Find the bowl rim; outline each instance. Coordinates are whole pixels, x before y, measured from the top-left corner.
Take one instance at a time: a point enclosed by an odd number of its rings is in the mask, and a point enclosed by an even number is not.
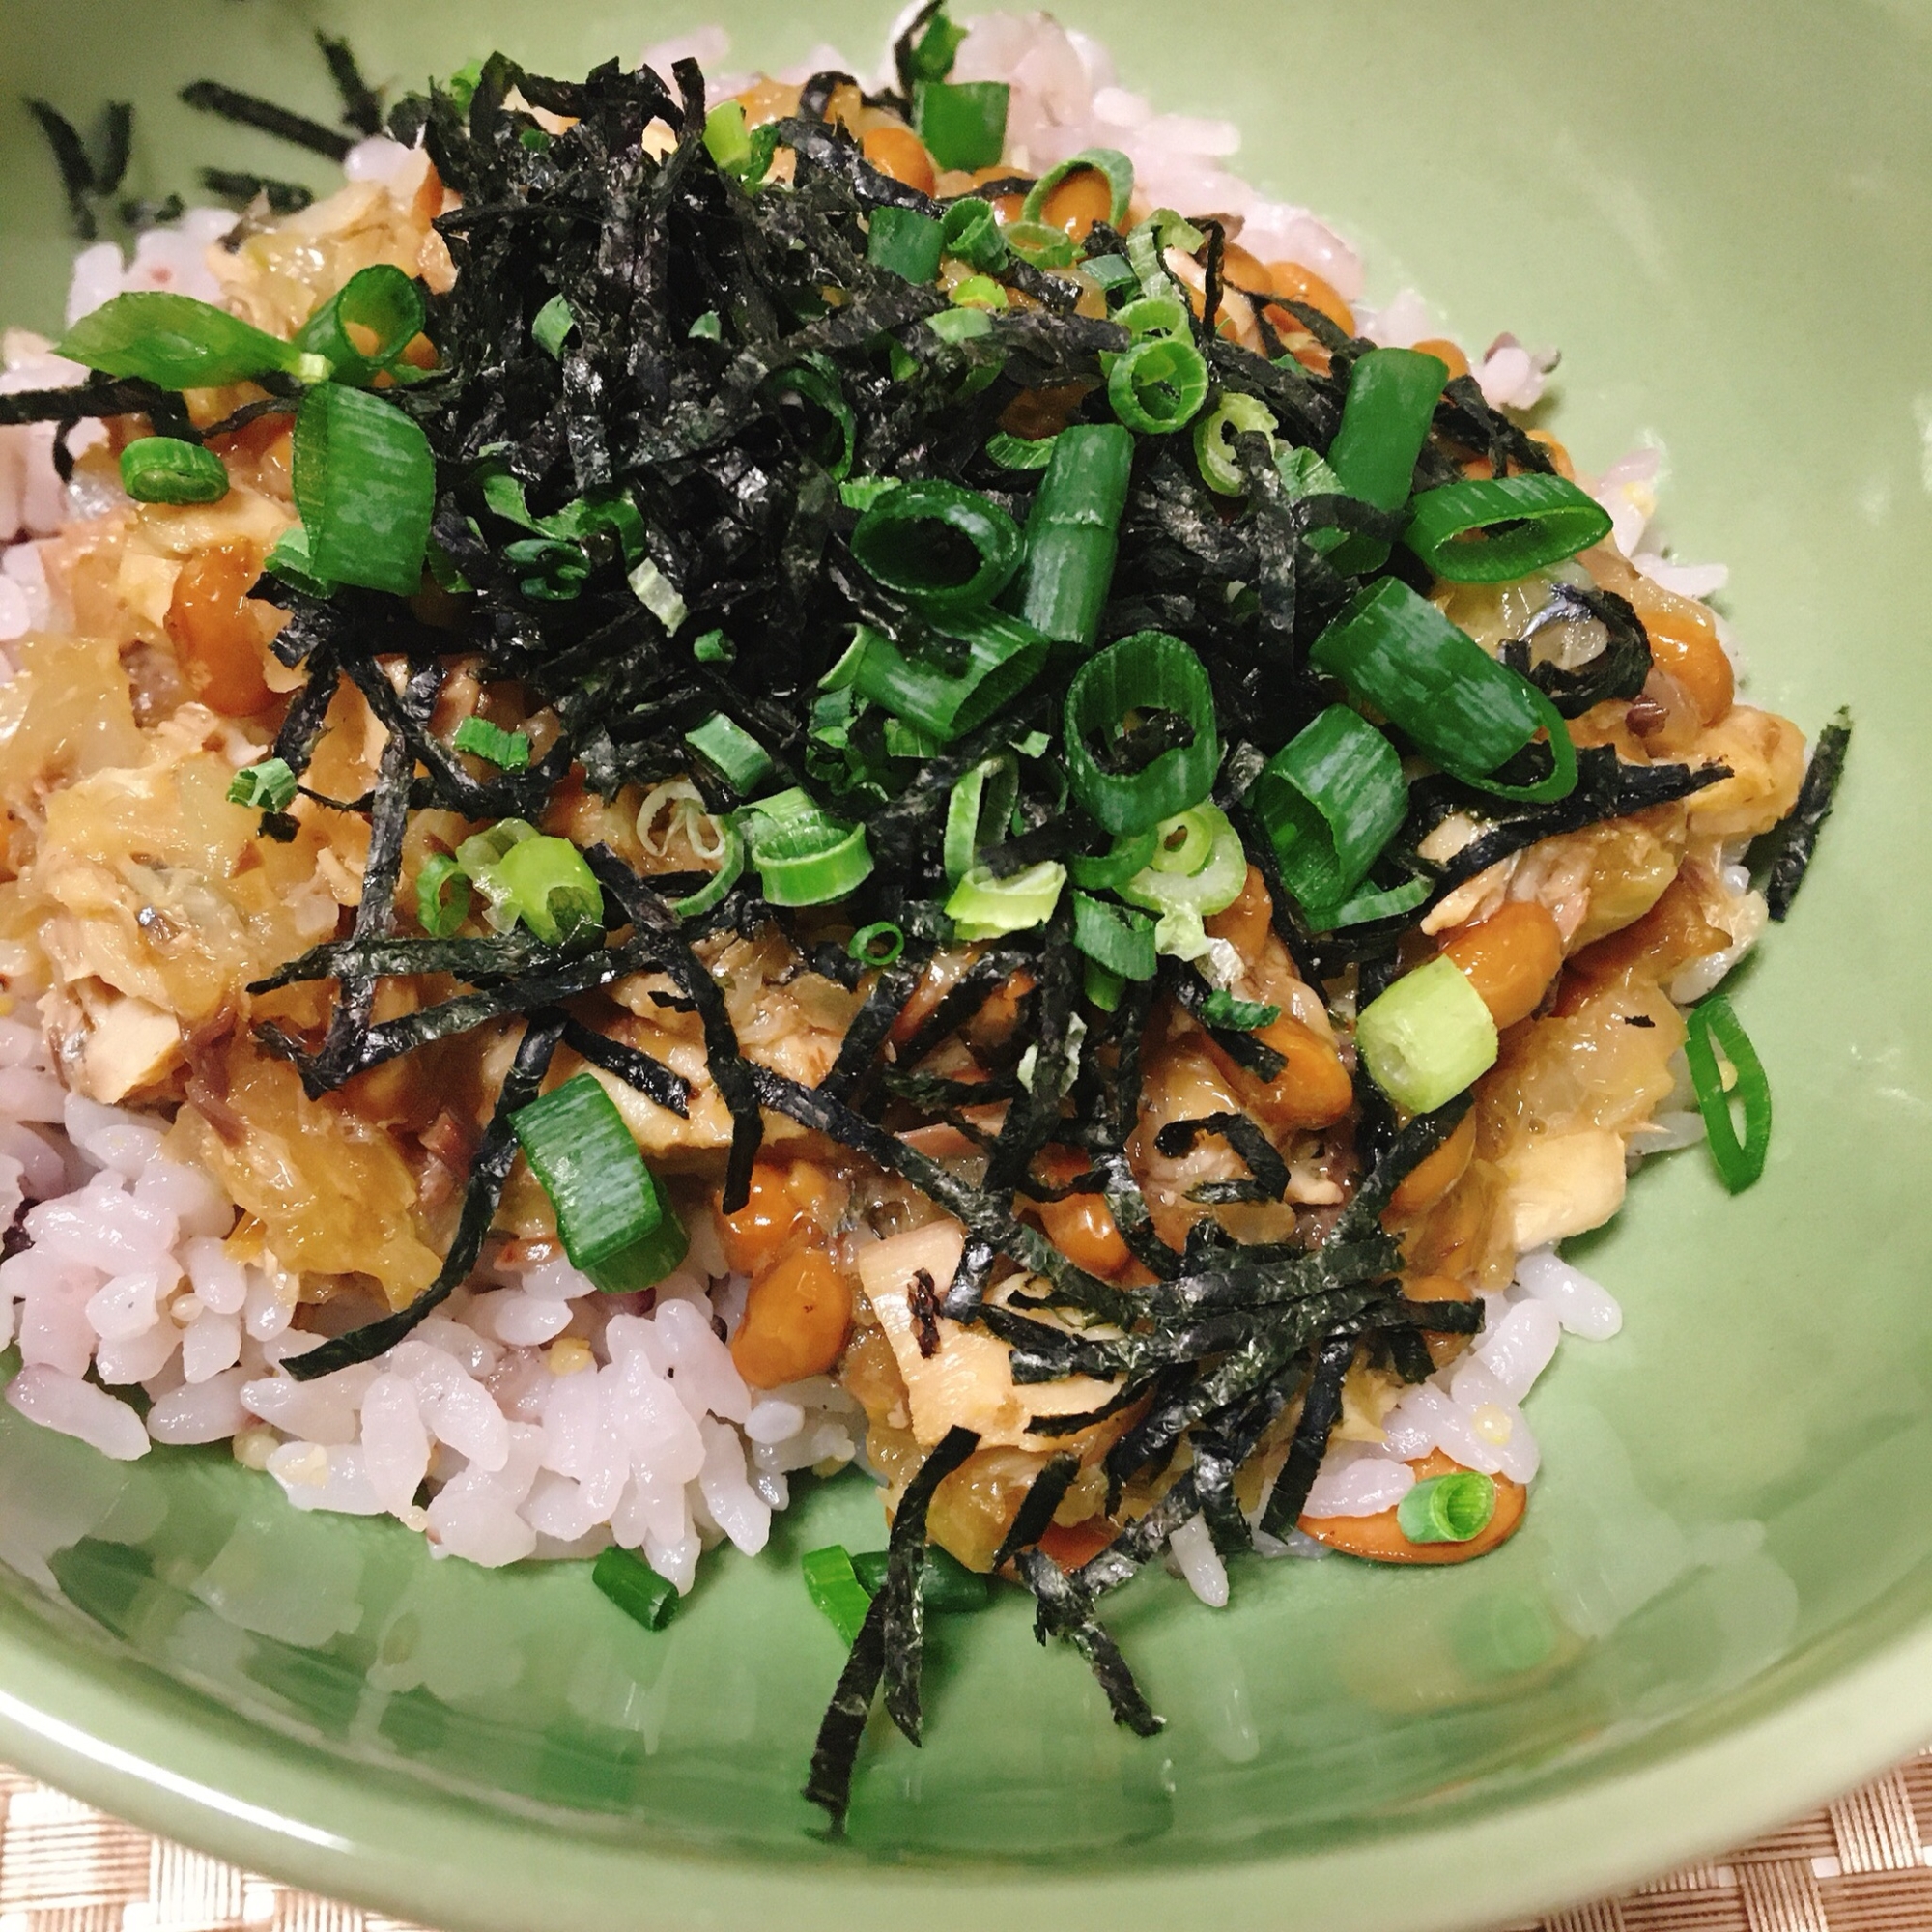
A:
[[[1655,1754],[1672,1725],[1634,1742],[1652,1761],[1586,1767],[1562,1789],[1331,1846],[1065,1878],[1001,1868],[977,1876],[970,1865],[809,1864],[593,1840],[399,1772],[358,1779],[351,1763],[224,1711],[217,1723],[184,1723],[201,1695],[143,1664],[149,1694],[132,1695],[89,1662],[90,1648],[16,1604],[0,1616],[0,1757],[134,1825],[288,1884],[452,1932],[521,1932],[567,1920],[585,1932],[631,1932],[642,1898],[666,1932],[770,1924],[781,1911],[796,1932],[900,1932],[913,1912],[971,1915],[1047,1906],[1068,1932],[1193,1925],[1224,1932],[1321,1926],[1324,1932],[1457,1932],[1603,1896],[1723,1849],[1858,1784],[1923,1745],[1932,1716],[1932,1632],[1906,1578],[1866,1611],[1903,1627],[1850,1662],[1831,1634],[1725,1700],[1745,1713],[1715,1735]]]

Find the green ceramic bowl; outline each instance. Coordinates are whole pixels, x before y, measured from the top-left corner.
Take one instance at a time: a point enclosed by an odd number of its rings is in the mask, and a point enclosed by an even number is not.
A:
[[[1846,700],[1860,716],[1852,776],[1801,904],[1735,989],[1776,1084],[1778,1128],[1763,1184],[1731,1201],[1695,1151],[1645,1171],[1617,1228],[1581,1247],[1629,1312],[1615,1345],[1571,1344],[1532,1403],[1547,1465],[1525,1532],[1484,1563],[1438,1574],[1242,1560],[1221,1614],[1155,1574],[1119,1599],[1113,1623],[1170,1727],[1151,1743],[1114,1730],[1077,1660],[1035,1647],[1021,1603],[939,1630],[927,1748],[870,1739],[847,1844],[824,1843],[797,1787],[840,1650],[798,1584],[798,1552],[839,1534],[875,1544],[878,1504],[856,1478],[813,1493],[756,1562],[722,1556],[667,1632],[647,1634],[602,1603],[579,1566],[488,1574],[428,1553],[396,1526],[293,1514],[270,1484],[208,1452],[114,1464],[4,1416],[0,1451],[0,1753],[117,1812],[283,1877],[463,1932],[787,1924],[806,1932],[932,1924],[1393,1928],[1475,1924],[1602,1890],[1741,1836],[1856,1780],[1932,1733],[1932,1037],[1918,958],[1931,927],[1924,774],[1932,728],[1932,10],[1916,3],[1390,0],[1341,8],[1066,3],[1068,17],[1112,38],[1126,79],[1179,109],[1234,115],[1264,182],[1328,213],[1364,245],[1376,292],[1414,281],[1471,343],[1503,328],[1564,346],[1558,423],[1588,468],[1653,438],[1670,452],[1669,524],[1687,556],[1725,558],[1754,696],[1812,726]],[[189,185],[181,157],[287,170],[287,156],[174,106],[174,89],[204,71],[324,107],[311,29],[343,28],[384,78],[445,71],[492,43],[569,70],[720,14],[748,60],[789,61],[820,37],[869,49],[883,7],[684,0],[662,12],[587,0],[403,7],[355,0],[0,0],[0,306],[13,321],[52,323],[68,252],[57,196],[17,98],[140,102],[135,189]]]

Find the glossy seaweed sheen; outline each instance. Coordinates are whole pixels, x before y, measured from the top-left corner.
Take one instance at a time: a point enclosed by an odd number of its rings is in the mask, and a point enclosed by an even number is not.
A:
[[[1733,1202],[1694,1151],[1643,1173],[1622,1224],[1575,1249],[1624,1299],[1629,1324],[1613,1346],[1570,1345],[1530,1406],[1548,1468],[1517,1541],[1469,1570],[1414,1574],[1327,1562],[1235,1565],[1233,1606],[1210,1614],[1156,1571],[1109,1605],[1114,1626],[1169,1728],[1150,1744],[1115,1731],[1078,1661],[1036,1647],[1022,1603],[937,1626],[926,1749],[873,1729],[845,1846],[823,1843],[797,1788],[841,1649],[798,1581],[803,1549],[882,1541],[876,1503],[855,1478],[813,1492],[758,1561],[718,1558],[665,1632],[638,1629],[571,1567],[491,1574],[440,1562],[394,1525],[299,1515],[217,1453],[158,1454],[128,1467],[0,1417],[0,1752],[132,1817],[281,1875],[461,1932],[483,1928],[981,1926],[1409,1928],[1497,1920],[1718,1847],[1861,1776],[1932,1731],[1932,1044],[1920,965],[1931,944],[1924,768],[1932,731],[1932,343],[1922,322],[1932,283],[1932,14],[1924,5],[1690,4],[1386,0],[1376,8],[1196,10],[1068,0],[1066,16],[1110,37],[1128,83],[1247,128],[1251,167],[1360,240],[1378,294],[1412,279],[1473,348],[1503,328],[1563,346],[1561,432],[1588,469],[1655,432],[1670,450],[1669,521],[1687,557],[1727,559],[1753,696],[1814,727],[1849,699],[1860,724],[1851,775],[1796,913],[1731,990],[1776,1085],[1778,1127],[1764,1183]],[[78,116],[109,93],[142,103],[133,191],[188,185],[186,159],[322,178],[321,168],[171,105],[173,89],[203,71],[327,107],[308,32],[323,15],[353,38],[373,76],[412,80],[491,45],[569,69],[723,14],[746,59],[793,60],[819,37],[868,49],[886,11],[840,0],[803,13],[736,1],[666,10],[478,0],[464,8],[167,0],[164,35],[132,0],[6,0],[0,48],[0,300],[15,322],[57,320],[61,202],[17,98],[43,92]]]

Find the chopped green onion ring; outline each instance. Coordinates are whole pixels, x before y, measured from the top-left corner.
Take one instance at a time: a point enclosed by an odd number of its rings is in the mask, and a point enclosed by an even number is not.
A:
[[[899,926],[889,921],[881,921],[867,925],[855,932],[848,944],[848,956],[864,965],[882,968],[895,964],[904,952],[905,934]]]
[[[843,897],[873,871],[873,863],[863,825],[847,825],[832,818],[803,789],[793,788],[746,808],[744,829],[751,863],[760,873],[762,895],[774,906],[802,906],[832,902]]]
[[[1469,480],[1427,491],[1413,497],[1404,542],[1440,578],[1451,582],[1511,582],[1600,543],[1612,529],[1610,515],[1575,484],[1553,474],[1528,473],[1511,477]],[[1475,535],[1499,526],[1497,534]]]
[[[291,804],[297,794],[298,782],[295,773],[286,761],[279,757],[270,757],[236,771],[226,791],[227,802],[270,811],[282,811]]]
[[[775,771],[773,760],[764,746],[723,711],[717,711],[684,734],[685,741],[711,764],[739,794],[747,795]]]
[[[1161,435],[1179,430],[1191,420],[1205,401],[1210,382],[1206,361],[1191,342],[1158,335],[1139,342],[1119,356],[1108,375],[1108,400],[1120,421],[1140,434]]]
[[[1278,426],[1274,413],[1256,398],[1236,391],[1225,391],[1213,412],[1197,420],[1193,434],[1197,464],[1204,480],[1218,494],[1231,497],[1242,495],[1246,481],[1236,462],[1233,442],[1233,435],[1253,432],[1271,436]]]
[[[1764,1172],[1773,1122],[1772,1097],[1768,1078],[1754,1047],[1725,995],[1713,992],[1688,1013],[1685,1050],[1712,1158],[1725,1186],[1735,1194],[1752,1185]],[[1745,1135],[1739,1140],[1730,1106],[1733,1098],[1743,1105]],[[1726,1091],[1718,1058],[1719,1051],[1735,1072],[1735,1086]]]
[[[1064,703],[1064,734],[1068,779],[1074,796],[1103,829],[1117,835],[1145,831],[1208,797],[1221,759],[1211,685],[1201,660],[1185,642],[1163,632],[1136,633],[1092,655],[1075,673]],[[1118,733],[1129,713],[1160,709],[1179,714],[1192,729],[1192,743],[1164,750],[1140,771],[1129,775],[1103,772],[1085,742],[1089,732]]]
[[[523,770],[530,763],[530,739],[525,731],[507,731],[485,719],[472,715],[460,721],[451,742],[457,752],[478,755],[504,770]]]
[[[425,932],[436,938],[446,938],[457,931],[469,916],[472,902],[469,882],[460,864],[449,855],[439,854],[427,859],[417,875],[417,918]]]
[[[918,210],[887,205],[873,210],[868,219],[867,258],[873,265],[916,285],[930,284],[937,274],[944,250],[940,220]]]
[[[578,848],[565,838],[542,835],[518,841],[497,862],[496,872],[523,923],[545,943],[568,945],[583,938],[602,935],[604,907],[602,890]]]
[[[857,1577],[850,1555],[841,1545],[835,1545],[804,1553],[800,1564],[808,1594],[848,1648],[857,1640],[872,1600]]]
[[[1255,812],[1275,850],[1287,888],[1304,908],[1339,906],[1367,873],[1407,813],[1407,789],[1398,753],[1385,736],[1346,705],[1334,705],[1320,714],[1265,765],[1251,792]]]
[[[1001,432],[988,439],[984,451],[989,460],[1002,468],[1022,471],[1041,469],[1049,465],[1057,437],[1028,440]]]
[[[1496,795],[1534,803],[1566,798],[1577,782],[1576,752],[1568,728],[1550,701],[1534,684],[1490,656],[1435,607],[1392,576],[1362,589],[1311,645],[1310,667],[1342,682],[1353,695],[1400,727],[1423,753],[1456,778]],[[1553,765],[1548,777],[1529,785],[1505,784],[1490,776],[1528,743],[1541,726],[1548,734]]]
[[[1205,803],[1156,827],[1157,845],[1153,863],[1119,887],[1121,897],[1161,915],[1185,910],[1204,920],[1225,909],[1238,898],[1247,879],[1247,858],[1238,834],[1219,808]],[[1167,837],[1179,834],[1188,839],[1181,851],[1201,850],[1203,856],[1193,871],[1162,868],[1161,861]]]
[[[425,308],[419,284],[392,264],[379,263],[358,270],[311,315],[294,338],[298,349],[326,358],[332,366],[335,380],[366,387],[380,373],[394,373],[405,349],[424,329]],[[357,347],[349,330],[355,327],[375,336],[375,346],[367,352]]]
[[[1098,856],[1077,856],[1068,862],[1074,884],[1091,891],[1116,890],[1151,865],[1158,843],[1158,833],[1153,827],[1139,833],[1118,836],[1108,853]]]
[[[1496,1485],[1492,1477],[1477,1471],[1458,1470],[1416,1483],[1397,1505],[1398,1526],[1412,1544],[1467,1543],[1481,1534],[1492,1520],[1496,1504]]]
[[[294,440],[294,493],[313,573],[322,580],[409,596],[420,587],[436,494],[436,464],[423,430],[395,405],[375,392],[327,384],[309,390],[297,412]]]
[[[1498,1033],[1489,1009],[1463,973],[1447,956],[1439,955],[1398,979],[1363,1010],[1357,1021],[1355,1045],[1374,1081],[1388,1097],[1413,1114],[1430,1113],[1463,1092],[1494,1064],[1498,1051]]]
[[[1124,154],[1115,149],[1096,147],[1082,151],[1048,170],[1034,183],[1022,203],[1021,217],[1028,221],[1045,221],[1045,205],[1052,193],[1069,176],[1089,169],[1098,173],[1107,181],[1111,199],[1106,224],[1118,231],[1126,218],[1135,178],[1132,160]]]
[[[226,467],[216,453],[197,443],[162,436],[140,437],[127,444],[118,460],[122,487],[134,501],[182,505],[211,503],[223,499],[231,485]]]
[[[1040,926],[1051,917],[1066,879],[1065,867],[1055,861],[1042,861],[1009,877],[998,878],[977,866],[968,871],[953,889],[944,907],[961,942],[974,942]]]
[[[659,1575],[636,1552],[613,1543],[600,1552],[592,1568],[591,1579],[595,1587],[627,1615],[649,1631],[659,1631],[668,1622],[681,1598],[672,1582]]]
[[[1156,968],[1154,922],[1143,913],[1117,906],[1077,890],[1073,893],[1074,943],[1084,955],[1122,979],[1144,981],[1152,979]]]
[[[1047,661],[1048,641],[1023,620],[997,611],[953,620],[949,627],[967,647],[966,667],[955,674],[941,669],[925,658],[909,659],[885,636],[862,624],[857,629],[856,653],[834,668],[853,689],[891,714],[924,730],[943,743],[970,731],[999,712],[1038,675]]]
[[[949,883],[956,886],[973,866],[981,845],[991,843],[1008,821],[1018,796],[1017,760],[1009,753],[977,763],[957,783],[949,799],[942,852],[943,865]]]
[[[991,204],[980,197],[967,196],[949,204],[941,220],[942,252],[955,257],[982,273],[995,272],[1005,265],[1009,251]]]
[[[688,1246],[685,1231],[662,1185],[645,1163],[613,1100],[593,1075],[582,1072],[511,1115],[510,1124],[525,1156],[554,1208],[558,1233],[571,1263],[607,1293],[632,1293],[655,1285],[682,1262]]]
[[[849,539],[854,556],[869,574],[935,617],[965,615],[985,606],[1005,588],[1019,565],[1023,547],[1020,529],[1008,513],[980,494],[938,479],[902,483],[867,508]]]
[[[710,911],[724,899],[742,877],[747,862],[746,842],[734,820],[726,819],[721,822],[725,845],[718,868],[707,883],[683,898],[672,902],[671,909],[680,920],[695,918]]]

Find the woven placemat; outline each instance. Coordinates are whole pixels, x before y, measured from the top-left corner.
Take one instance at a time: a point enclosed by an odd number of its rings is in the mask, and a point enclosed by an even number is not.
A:
[[[1625,1895],[1513,1925],[1507,1932],[1925,1932],[1932,1927],[1932,1848],[1921,1841],[1918,1815],[1932,1819],[1931,1749],[1844,1799],[1718,1861],[1690,1867]],[[0,1768],[0,1932],[423,1932],[420,1928],[275,1884],[121,1823],[14,1771]]]

